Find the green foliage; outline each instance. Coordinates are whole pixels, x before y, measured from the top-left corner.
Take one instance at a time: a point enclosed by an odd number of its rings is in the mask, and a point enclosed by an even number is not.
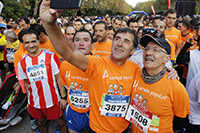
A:
[[[21,4],[15,0],[1,0],[1,1],[3,4],[4,5],[1,15],[2,16],[5,18],[10,17],[16,19],[20,17],[21,16],[23,16],[28,15],[27,10],[26,8],[21,8]]]
[[[68,16],[85,15],[92,16],[96,15],[100,16],[108,14],[113,15],[121,14],[119,15],[126,14],[130,14],[128,13],[132,12],[132,7],[125,2],[125,0],[82,0],[82,5],[80,9],[78,10],[65,10],[62,14],[62,16]],[[18,18],[22,16],[27,16],[32,17],[34,13],[35,3],[36,0],[1,0],[4,6],[1,16],[2,16],[5,18],[9,17],[17,19]],[[39,6],[38,9],[37,14],[33,17],[38,17],[39,15]]]

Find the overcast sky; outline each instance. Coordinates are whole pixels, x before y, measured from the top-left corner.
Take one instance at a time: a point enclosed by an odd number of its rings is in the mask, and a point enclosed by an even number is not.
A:
[[[144,2],[149,0],[125,0],[127,3],[134,7],[135,7],[138,2]]]

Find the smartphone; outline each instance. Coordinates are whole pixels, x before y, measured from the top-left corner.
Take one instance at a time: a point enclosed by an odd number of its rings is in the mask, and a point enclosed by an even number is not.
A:
[[[78,9],[82,6],[81,5],[82,0],[51,0],[50,3],[50,8],[57,9]]]

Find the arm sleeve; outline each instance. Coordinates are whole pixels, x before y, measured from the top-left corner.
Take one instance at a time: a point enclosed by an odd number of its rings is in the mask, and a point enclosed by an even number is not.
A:
[[[52,66],[52,70],[55,75],[59,73],[59,70],[61,62],[60,61],[58,57],[54,54],[53,53]]]
[[[20,61],[18,64],[18,79],[20,80],[27,79],[26,75],[22,69],[21,64],[20,66]]]
[[[187,126],[189,123],[188,114],[185,118],[181,118],[176,116],[174,116],[173,125],[173,129],[174,131],[177,130],[181,129],[185,127],[187,127]]]
[[[189,62],[190,61],[189,56],[189,50],[186,54],[187,49],[191,46],[193,45],[187,42],[186,43],[182,49],[177,57],[176,63],[179,64],[184,64],[185,62]]]

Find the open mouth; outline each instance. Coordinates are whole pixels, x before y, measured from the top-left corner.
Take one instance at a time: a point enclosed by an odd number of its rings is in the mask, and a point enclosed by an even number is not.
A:
[[[122,53],[124,51],[118,48],[115,48],[115,52],[116,51],[120,53]]]

